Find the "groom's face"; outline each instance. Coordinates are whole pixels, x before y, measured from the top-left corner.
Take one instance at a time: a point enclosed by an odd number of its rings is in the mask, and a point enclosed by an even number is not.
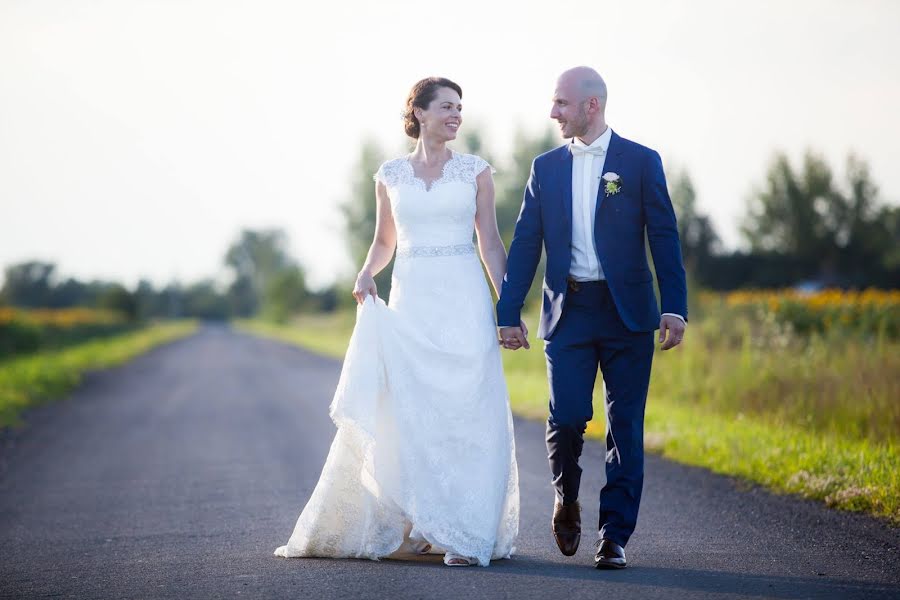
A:
[[[573,90],[573,86],[563,79],[558,82],[556,91],[553,98],[553,106],[551,110],[550,117],[559,123],[561,135],[565,138],[571,138],[585,135],[589,127],[589,121],[585,106],[585,101]]]

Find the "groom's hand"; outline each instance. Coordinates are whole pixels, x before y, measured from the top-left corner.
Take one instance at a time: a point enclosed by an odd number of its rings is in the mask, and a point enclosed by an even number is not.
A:
[[[516,350],[522,347],[526,349],[531,349],[527,339],[528,330],[524,322],[521,322],[519,327],[500,327],[500,341],[504,348],[512,350]]]
[[[674,347],[680,344],[683,338],[685,330],[685,323],[676,317],[668,315],[661,316],[659,331],[659,342],[662,343],[661,350],[665,351]]]

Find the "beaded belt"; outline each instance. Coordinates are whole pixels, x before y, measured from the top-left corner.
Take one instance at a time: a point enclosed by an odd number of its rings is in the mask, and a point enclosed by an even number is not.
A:
[[[461,245],[438,246],[412,246],[398,247],[396,253],[396,258],[431,257],[438,257],[464,255],[475,254],[475,247],[471,244],[459,244]]]

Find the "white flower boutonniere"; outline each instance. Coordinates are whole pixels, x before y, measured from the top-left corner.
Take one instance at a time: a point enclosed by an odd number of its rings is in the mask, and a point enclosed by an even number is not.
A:
[[[622,184],[620,176],[616,173],[612,172],[608,172],[602,175],[602,178],[604,182],[604,186],[605,196],[608,197],[619,193],[622,189]]]

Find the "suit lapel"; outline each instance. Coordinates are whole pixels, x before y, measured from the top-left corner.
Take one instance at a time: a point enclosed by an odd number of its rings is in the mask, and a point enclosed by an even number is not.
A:
[[[621,174],[622,156],[625,146],[622,142],[620,137],[613,130],[610,141],[601,175],[612,172],[613,173]],[[595,211],[595,229],[598,222],[601,206],[606,196],[604,188],[606,183],[601,179],[598,190],[598,194]]]
[[[571,244],[572,234],[572,178],[573,160],[571,152],[567,145],[562,147],[560,154],[560,159],[558,164],[557,175],[561,192],[563,207],[562,215],[569,242]]]

